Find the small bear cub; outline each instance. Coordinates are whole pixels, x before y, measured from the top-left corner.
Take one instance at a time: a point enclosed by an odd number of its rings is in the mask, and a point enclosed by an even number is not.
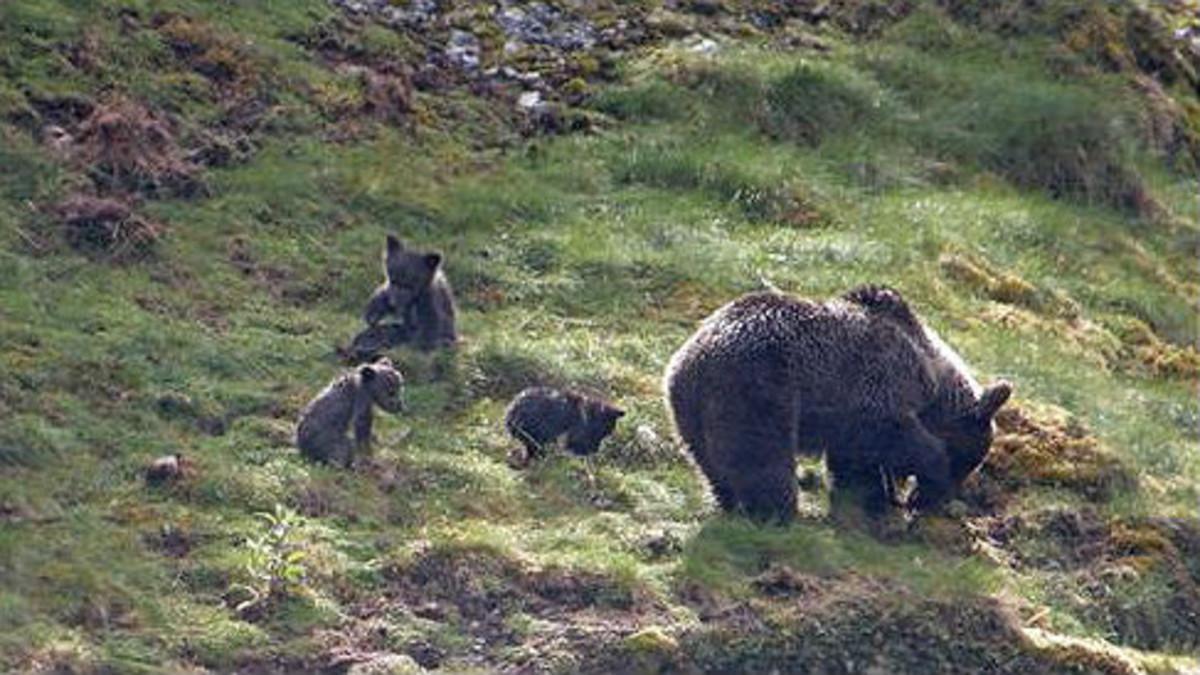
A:
[[[296,435],[296,443],[302,455],[313,461],[340,464],[349,468],[357,454],[366,454],[370,447],[373,419],[373,407],[377,406],[390,413],[400,413],[404,408],[403,389],[404,382],[401,374],[388,359],[382,358],[374,362],[343,372],[309,402],[300,415]],[[353,426],[354,439],[347,438],[347,430]]]
[[[404,339],[413,341],[422,349],[453,346],[457,341],[455,322],[456,307],[450,284],[442,269],[443,256],[436,252],[419,252],[406,249],[400,239],[390,233],[386,239],[384,254],[385,281],[372,293],[364,312],[364,321],[372,328],[387,316],[394,316],[408,328]]]
[[[505,425],[510,434],[524,445],[509,454],[509,464],[515,468],[524,468],[534,459],[543,455],[546,446],[566,433],[566,446],[569,451],[582,457],[596,453],[601,443],[613,430],[618,419],[625,415],[625,411],[603,400],[577,392],[546,387],[531,387],[520,392],[508,406],[505,416]]]

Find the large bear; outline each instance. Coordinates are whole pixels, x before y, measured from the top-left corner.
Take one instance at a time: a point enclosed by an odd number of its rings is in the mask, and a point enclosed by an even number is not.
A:
[[[708,317],[672,358],[665,372],[664,390],[679,436],[710,483],[720,507],[759,519],[787,522],[795,516],[795,455],[823,455],[833,480],[832,504],[861,503],[870,513],[879,514],[892,502],[895,480],[913,475],[918,485],[906,504],[921,511],[935,506],[982,462],[992,441],[994,415],[1010,396],[1012,387],[1002,380],[983,390],[970,374],[961,359],[935,333],[919,321],[898,292],[885,287],[864,286],[822,303],[771,292],[748,294],[724,306]]]

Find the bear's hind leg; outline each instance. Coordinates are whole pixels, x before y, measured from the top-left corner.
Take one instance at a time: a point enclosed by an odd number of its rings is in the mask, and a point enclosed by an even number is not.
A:
[[[797,482],[795,476],[795,459],[790,453],[786,453],[745,472],[737,477],[735,491],[738,502],[738,509],[747,514],[751,519],[761,522],[773,522],[779,524],[787,524],[794,520],[796,513]]]
[[[738,510],[738,502],[735,497],[729,476],[715,465],[705,452],[705,444],[700,438],[688,443],[688,448],[694,460],[701,470],[708,482],[718,506],[725,512],[732,512]]]
[[[722,477],[730,492],[728,499],[734,510],[744,513],[756,521],[788,523],[795,519],[797,489],[794,432],[787,425],[788,416],[767,401],[744,397],[736,404],[728,401],[716,431],[708,435],[708,457],[716,474]]]

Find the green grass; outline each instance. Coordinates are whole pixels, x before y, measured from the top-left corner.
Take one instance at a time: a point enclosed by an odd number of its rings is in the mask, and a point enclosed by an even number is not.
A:
[[[289,38],[319,31],[331,11],[316,1],[245,7],[174,1],[169,7],[206,23],[217,36],[253,36],[245,58],[280,115],[255,131],[257,150],[247,162],[207,170],[208,198],[151,200],[139,208],[169,228],[153,259],[124,265],[78,256],[60,242],[52,218],[28,208],[66,194],[79,179],[37,147],[21,113],[37,96],[92,92],[111,82],[179,116],[189,134],[225,113],[208,80],[196,81],[149,28],[118,41],[118,8],[152,11],[143,2],[7,3],[0,13],[0,115],[0,265],[0,666],[56,663],[134,671],[164,664],[228,669],[283,653],[296,664],[320,652],[307,633],[345,628],[348,614],[393,582],[388,572],[434,550],[599,575],[621,597],[646,595],[673,617],[694,613],[678,589],[694,582],[735,599],[754,595],[750,580],[774,562],[823,579],[858,573],[940,598],[1003,592],[1052,607],[1056,631],[1121,640],[1101,618],[1047,593],[1061,578],[1038,570],[1014,570],[912,538],[890,545],[810,516],[791,529],[762,528],[714,513],[699,479],[674,446],[658,383],[667,358],[708,311],[764,283],[819,298],[867,281],[895,285],[984,379],[1010,378],[1023,408],[1057,407],[1082,423],[1142,478],[1140,488],[1101,506],[1107,515],[1194,516],[1200,488],[1195,377],[1162,377],[1096,347],[1123,344],[1109,325],[1137,318],[1173,347],[1195,349],[1195,240],[1194,179],[1164,167],[1127,138],[1134,101],[1107,76],[1066,83],[1037,59],[937,13],[920,13],[869,44],[839,40],[826,56],[730,46],[714,59],[668,49],[627,65],[628,76],[590,103],[608,119],[600,132],[541,139],[506,152],[472,149],[470,129],[431,126],[412,134],[382,127],[339,144],[321,136],[332,115],[315,93],[337,78]],[[352,337],[365,296],[380,277],[379,250],[387,231],[443,252],[460,300],[463,344],[454,356],[398,351],[394,357],[409,378],[410,412],[376,418],[378,469],[353,473],[305,464],[291,446],[292,423],[301,406],[339,370],[332,347]],[[509,470],[500,418],[508,396],[542,381],[587,386],[609,394],[631,412],[591,466],[558,454],[524,473]],[[278,504],[298,513],[306,590],[275,604],[264,618],[238,616],[226,594],[248,578],[246,544]],[[962,254],[1030,284],[1035,302],[1013,305],[946,273],[940,259]],[[470,646],[467,624],[391,616],[395,650],[421,638],[461,657]],[[148,490],[139,475],[146,460],[175,451],[196,459],[199,475],[184,487]],[[92,30],[100,36],[102,69],[89,74],[63,63],[56,47]],[[1134,185],[1173,210],[1174,222],[1138,214],[1124,200]],[[367,52],[400,54],[408,47],[389,31],[363,33]],[[160,544],[167,532],[181,532],[189,550],[176,558]],[[1162,592],[1162,578],[1148,577],[1125,594]],[[486,119],[484,106],[464,102],[473,119]],[[1143,247],[1145,261],[1129,256],[1128,239]],[[1034,494],[1013,508],[1041,508]]]

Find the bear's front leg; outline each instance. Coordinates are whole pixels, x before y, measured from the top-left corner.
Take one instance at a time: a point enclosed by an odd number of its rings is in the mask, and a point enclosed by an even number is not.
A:
[[[366,456],[370,454],[372,437],[373,413],[369,400],[361,405],[355,416],[353,425],[354,429],[354,450],[347,459],[345,465],[349,468],[355,455]]]
[[[858,520],[858,512],[872,519],[877,519],[885,515],[891,507],[891,477],[882,465],[866,457],[859,457],[857,453],[836,450],[827,455],[827,467],[831,476],[830,507],[833,516],[853,521]]]
[[[915,415],[909,415],[902,419],[898,426],[895,445],[891,450],[887,459],[889,467],[896,476],[914,475],[917,480],[917,488],[908,500],[908,507],[923,511],[935,507],[945,498],[954,486],[951,474],[951,464],[945,442],[927,430]]]

